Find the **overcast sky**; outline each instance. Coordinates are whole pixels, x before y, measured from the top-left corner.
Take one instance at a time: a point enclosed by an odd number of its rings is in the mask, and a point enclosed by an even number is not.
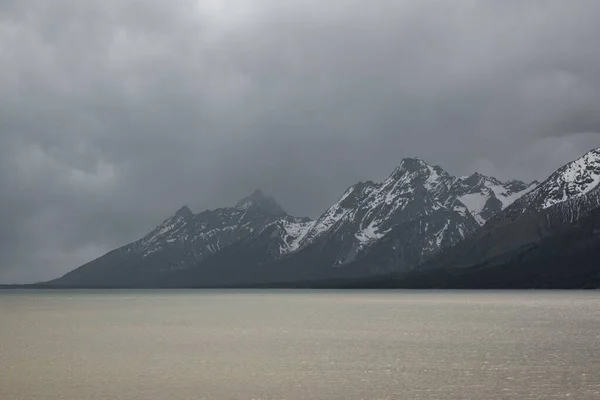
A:
[[[56,277],[113,248],[139,238],[184,203],[195,211],[229,205],[258,188],[274,196],[289,213],[316,217],[350,185],[360,180],[382,180],[405,156],[418,156],[459,176],[476,171],[505,179],[540,180],[559,166],[600,144],[600,0],[457,0],[451,1],[403,0],[0,0],[0,282],[30,282]]]

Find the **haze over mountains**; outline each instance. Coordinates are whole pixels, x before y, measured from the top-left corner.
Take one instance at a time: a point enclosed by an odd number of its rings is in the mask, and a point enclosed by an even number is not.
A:
[[[194,214],[189,208],[183,207],[140,240],[112,251],[50,283],[57,286],[125,287],[199,287],[247,285],[357,278],[373,276],[469,267],[503,257],[525,246],[538,243],[565,229],[577,230],[577,225],[600,206],[600,148],[561,168],[540,184],[517,181],[504,182],[477,173],[463,177],[453,177],[438,166],[433,166],[418,158],[406,158],[383,183],[360,182],[352,186],[316,220],[289,216],[274,199],[258,190],[233,206]]]

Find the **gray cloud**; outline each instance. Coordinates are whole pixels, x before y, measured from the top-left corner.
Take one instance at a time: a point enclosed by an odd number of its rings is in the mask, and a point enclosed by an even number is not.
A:
[[[540,179],[565,162],[600,144],[600,53],[596,47],[600,31],[600,3],[595,0],[530,2],[485,0],[457,2],[387,1],[343,2],[252,0],[194,0],[152,1],[0,0],[0,192],[2,196],[0,235],[0,281],[32,281],[54,277],[114,247],[139,237],[183,203],[197,210],[231,204],[257,187],[274,195],[291,214],[318,216],[349,184],[368,179],[382,179],[405,156],[420,156],[458,175],[478,171],[503,178]]]

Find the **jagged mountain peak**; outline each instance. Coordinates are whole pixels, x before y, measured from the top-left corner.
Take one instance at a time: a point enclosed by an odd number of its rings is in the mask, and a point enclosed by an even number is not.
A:
[[[270,213],[274,215],[279,215],[283,216],[288,215],[283,209],[276,201],[272,196],[265,195],[261,190],[257,189],[250,195],[242,199],[236,204],[235,208],[247,210],[252,209],[257,209],[263,212]]]
[[[527,187],[526,192],[506,208],[491,217],[478,233],[453,249],[443,253],[427,267],[446,265],[469,267],[485,265],[486,269],[496,263],[510,263],[517,262],[530,254],[535,254],[536,243],[560,232],[566,232],[580,221],[586,218],[600,208],[600,149],[595,149],[558,169],[539,185],[534,181],[528,185],[518,181],[512,181],[507,184],[509,189]],[[543,266],[552,259],[544,256]],[[567,260],[568,268],[575,267],[576,261],[571,266]]]
[[[174,215],[177,216],[187,218],[192,217],[194,214],[191,210],[186,204],[176,211]]]
[[[520,180],[516,180],[502,181],[494,177],[476,172],[470,175],[458,178],[459,181],[469,186],[475,187],[492,189],[497,195],[503,192],[506,195],[522,192],[526,190],[530,190],[539,184],[538,180],[527,183]]]
[[[401,160],[400,167],[408,168],[415,167],[420,167],[429,165],[421,158],[419,157],[406,157]]]
[[[485,184],[492,184],[501,185],[502,182],[495,178],[476,172],[472,174],[464,177],[458,178],[467,184],[473,186]]]
[[[439,166],[434,166],[429,164],[420,158],[404,158],[384,183],[384,185],[394,182],[420,186],[424,186],[428,190],[436,190],[440,184],[450,178],[450,175],[443,169]]]
[[[506,186],[510,189],[516,191],[520,191],[530,187],[534,187],[539,185],[540,183],[539,181],[535,180],[528,183],[518,180],[513,180],[506,182]]]
[[[260,189],[255,189],[253,193],[245,198],[260,199],[265,199],[269,197],[270,196],[265,195]]]
[[[426,171],[434,167],[425,162],[422,158],[416,157],[408,157],[402,159],[399,164],[395,169],[392,174],[392,176],[402,174],[409,172]],[[440,169],[440,167],[435,167]]]
[[[576,197],[582,196],[597,188],[600,184],[600,147],[588,152],[580,158],[569,163],[559,169],[546,180],[540,187],[540,191],[546,192],[546,199],[541,208],[548,208],[554,205]]]
[[[534,189],[538,183],[533,183],[527,184],[521,181],[515,180],[507,182],[503,182],[495,178],[478,173],[457,178],[450,189],[469,210],[481,226],[491,217],[511,204],[517,199]]]
[[[510,212],[515,217],[529,210],[545,210],[560,205],[564,205],[572,201],[585,200],[591,196],[595,198],[592,202],[600,201],[600,147],[588,152],[581,157],[568,163],[560,168],[525,196],[519,199],[511,208]],[[575,204],[570,212],[578,215],[581,212]],[[594,207],[592,203],[584,208]]]

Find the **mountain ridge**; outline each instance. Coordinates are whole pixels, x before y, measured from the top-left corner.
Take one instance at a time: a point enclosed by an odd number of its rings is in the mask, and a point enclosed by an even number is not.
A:
[[[316,220],[290,216],[275,200],[258,189],[232,206],[194,213],[184,205],[141,239],[112,251],[52,282],[73,284],[100,279],[106,283],[112,280],[152,286],[159,283],[177,285],[189,278],[227,284],[227,273],[242,276],[247,280],[269,278],[262,272],[269,271],[274,275],[290,270],[290,279],[341,274],[359,274],[365,272],[355,269],[353,263],[365,257],[371,247],[390,241],[400,241],[409,231],[412,238],[401,268],[411,269],[442,249],[456,244],[475,232],[491,215],[504,208],[533,185],[516,180],[505,182],[477,173],[464,177],[454,177],[438,166],[432,166],[420,158],[404,158],[385,180],[378,183],[370,181],[360,182],[348,188],[341,197]],[[301,266],[304,261],[314,265],[310,268]],[[368,273],[382,273],[376,267]]]
[[[553,173],[533,190],[524,195],[504,210],[493,216],[473,237],[453,248],[439,254],[437,258],[424,266],[426,268],[438,268],[446,264],[463,267],[468,267],[535,242],[575,223],[600,207],[600,155],[600,149],[594,149],[579,158],[566,164]],[[572,174],[575,166],[579,173]],[[588,185],[593,181],[595,185]]]

